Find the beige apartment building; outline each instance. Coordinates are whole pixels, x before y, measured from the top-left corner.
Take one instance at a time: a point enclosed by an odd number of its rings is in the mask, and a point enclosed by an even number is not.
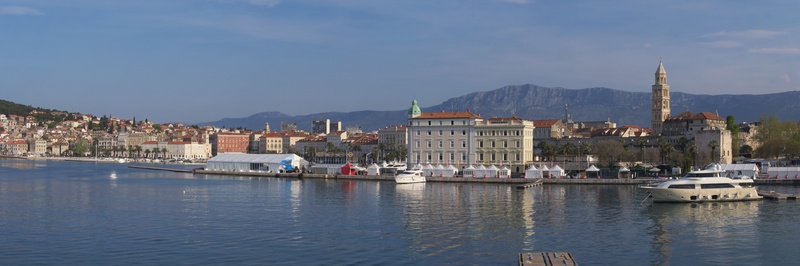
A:
[[[513,172],[519,173],[525,171],[527,162],[533,161],[534,154],[533,143],[534,126],[533,121],[526,120],[515,117],[509,118],[491,118],[476,122],[475,126],[475,130],[477,134],[476,155],[476,164],[488,166],[492,165],[508,167]]]

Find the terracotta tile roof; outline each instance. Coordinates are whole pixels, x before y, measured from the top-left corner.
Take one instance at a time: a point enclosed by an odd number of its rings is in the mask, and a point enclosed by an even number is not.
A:
[[[443,112],[445,111],[437,112],[426,112],[422,113],[418,116],[411,119],[442,119],[465,118],[481,118],[480,115],[471,113],[469,109],[464,112]]]
[[[536,127],[551,127],[561,120],[555,119],[551,119],[553,120],[533,120],[535,128]]]
[[[271,132],[263,135],[264,137],[273,138],[280,138],[284,137],[279,133],[275,132]]]
[[[715,114],[708,112],[701,112],[694,117],[698,117],[696,119],[715,120],[720,120],[724,121],[725,119],[722,118]]]
[[[515,116],[511,116],[513,117],[498,118],[500,117],[490,118],[486,120],[493,121],[522,121],[524,120],[520,118]]]

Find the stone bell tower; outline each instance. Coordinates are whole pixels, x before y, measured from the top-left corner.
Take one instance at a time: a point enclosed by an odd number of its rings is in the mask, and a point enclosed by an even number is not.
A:
[[[666,72],[665,71],[662,63],[660,60],[658,68],[655,74],[655,82],[652,86],[652,122],[651,127],[653,136],[659,136],[663,131],[663,122],[670,117],[670,88],[667,82]]]

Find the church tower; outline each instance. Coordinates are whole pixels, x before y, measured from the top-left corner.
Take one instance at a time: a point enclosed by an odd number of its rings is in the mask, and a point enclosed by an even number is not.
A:
[[[411,108],[409,108],[408,115],[408,117],[409,119],[414,118],[420,115],[421,115],[421,110],[418,105],[416,100],[414,100],[413,99]]]
[[[667,82],[666,73],[662,63],[660,60],[658,68],[655,74],[655,83],[652,87],[652,123],[651,127],[653,136],[659,136],[663,131],[663,123],[670,115],[670,94],[669,92],[670,88]]]

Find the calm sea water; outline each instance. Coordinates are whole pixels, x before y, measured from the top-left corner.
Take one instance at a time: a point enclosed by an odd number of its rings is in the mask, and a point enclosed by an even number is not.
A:
[[[516,265],[518,253],[534,251],[569,251],[581,265],[793,265],[800,259],[800,201],[772,201],[702,204],[639,204],[646,194],[632,186],[549,185],[522,190],[506,185],[462,183],[436,183],[397,185],[392,182],[262,178],[197,175],[127,168],[126,164],[9,160],[0,160],[0,265],[53,264],[244,265]],[[761,188],[799,194],[797,187],[767,187]]]

